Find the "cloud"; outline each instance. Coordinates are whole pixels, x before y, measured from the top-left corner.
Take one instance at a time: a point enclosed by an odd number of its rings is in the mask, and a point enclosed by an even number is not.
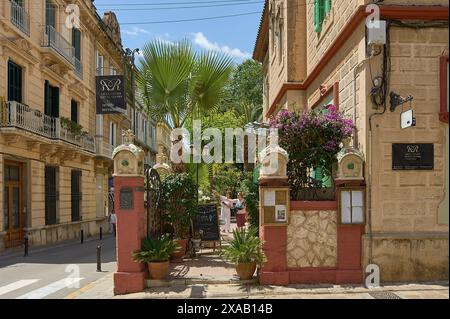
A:
[[[131,28],[133,29],[126,29],[121,32],[126,35],[135,37],[144,34],[150,34],[150,32],[142,28],[140,28],[135,26]]]
[[[227,54],[235,58],[242,60],[247,59],[251,57],[251,54],[247,52],[244,52],[237,48],[229,48],[231,47],[225,45],[221,46],[216,42],[212,42],[207,39],[205,35],[201,32],[196,32],[198,33],[193,33],[193,42],[203,49],[215,51]]]

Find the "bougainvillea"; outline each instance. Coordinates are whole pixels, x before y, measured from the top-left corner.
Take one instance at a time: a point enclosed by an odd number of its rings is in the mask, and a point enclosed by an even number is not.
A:
[[[340,151],[342,142],[346,139],[352,136],[354,125],[352,120],[347,119],[338,111],[334,105],[330,105],[324,108],[322,112],[317,112],[313,110],[305,111],[298,113],[285,110],[280,111],[276,117],[271,120],[270,124],[272,128],[278,128],[279,140],[280,146],[286,150],[289,154],[288,174],[289,180],[293,190],[301,188],[310,187],[317,181],[312,180],[309,173],[312,170],[320,168],[325,176],[331,176],[333,164],[336,162],[336,155]]]

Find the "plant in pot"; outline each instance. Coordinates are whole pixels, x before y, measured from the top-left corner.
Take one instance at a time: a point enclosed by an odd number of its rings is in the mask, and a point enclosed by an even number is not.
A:
[[[194,233],[192,240],[193,248],[195,252],[196,252],[200,251],[201,247],[202,238],[203,234],[203,230],[195,230]]]
[[[197,187],[192,176],[187,173],[168,174],[161,183],[161,191],[162,201],[161,199],[163,213],[162,218],[165,223],[172,229],[172,235],[175,242],[180,246],[180,250],[171,254],[171,262],[182,262],[186,252],[187,243],[191,233],[191,225],[197,209]]]
[[[233,232],[233,239],[229,241],[229,246],[224,249],[223,253],[223,257],[227,260],[234,263],[236,266],[236,270],[237,274],[241,280],[248,280],[252,278],[256,268],[266,261],[266,258],[262,248],[263,243],[257,235],[256,230],[252,228],[248,230],[244,228],[242,229],[235,229]]]
[[[152,279],[163,279],[167,276],[168,272],[170,254],[179,250],[179,246],[172,240],[168,234],[166,234],[156,239],[148,237],[143,239],[141,243],[141,249],[134,252],[133,257],[135,261],[143,263],[147,263],[149,272]]]

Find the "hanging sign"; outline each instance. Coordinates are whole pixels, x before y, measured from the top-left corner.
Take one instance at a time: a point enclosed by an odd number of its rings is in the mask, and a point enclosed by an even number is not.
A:
[[[393,170],[434,170],[434,144],[428,143],[415,143],[413,144],[393,144],[392,147]]]
[[[126,104],[125,91],[125,84],[123,75],[109,75],[105,76],[96,76],[96,106],[97,114],[106,114],[121,113],[125,113],[127,108]]]

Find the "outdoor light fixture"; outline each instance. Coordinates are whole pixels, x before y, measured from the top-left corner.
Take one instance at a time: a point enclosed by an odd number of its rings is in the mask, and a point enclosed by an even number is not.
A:
[[[404,104],[413,100],[413,96],[409,95],[407,97],[403,97],[398,94],[394,92],[391,92],[390,95],[390,111],[393,112],[395,111],[396,107]]]

